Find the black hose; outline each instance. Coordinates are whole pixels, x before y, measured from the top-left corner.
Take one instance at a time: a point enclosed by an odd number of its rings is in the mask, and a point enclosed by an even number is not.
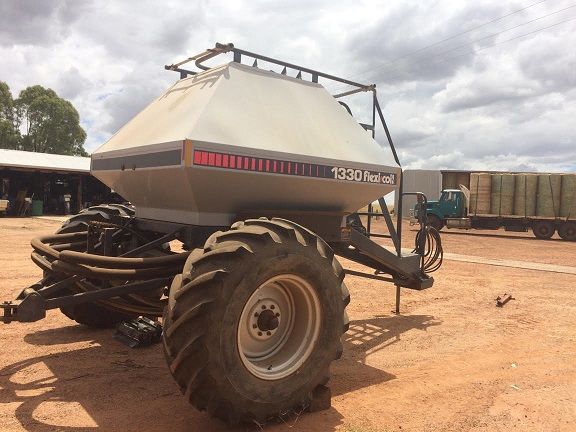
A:
[[[111,280],[115,279],[122,280],[140,280],[152,278],[173,276],[182,271],[182,266],[169,266],[139,269],[135,268],[129,269],[114,269],[94,267],[74,264],[62,261],[56,260],[51,265],[53,271],[69,276],[76,274],[91,278],[106,280]]]
[[[34,250],[41,254],[41,255],[48,256],[54,259],[59,259],[60,252],[52,248],[49,244],[68,241],[85,238],[88,232],[84,231],[82,232],[71,233],[63,234],[56,234],[48,236],[39,237],[32,239],[31,244]]]
[[[430,226],[425,226],[419,230],[416,236],[415,243],[416,244],[413,253],[418,253],[422,255],[422,270],[426,273],[431,273],[436,271],[441,267],[443,260],[443,251],[440,234],[436,229]]]
[[[112,257],[79,252],[69,249],[86,249],[88,231],[71,233],[57,234],[35,238],[31,242],[33,249],[31,256],[33,262],[48,274],[54,275],[57,279],[74,277],[83,279],[75,281],[79,291],[86,291],[92,289],[100,289],[91,284],[88,280],[98,280],[104,282],[121,280],[125,281],[146,280],[161,277],[170,278],[180,272],[190,252],[145,258],[141,257],[136,258]],[[110,308],[132,314],[134,313],[153,316],[161,316],[164,302],[135,295],[126,301],[121,297],[97,301]],[[125,229],[132,230],[124,226],[119,231]],[[146,238],[138,233],[140,238]]]
[[[173,255],[167,255],[158,257],[144,258],[140,257],[134,258],[126,258],[97,255],[67,250],[60,252],[60,261],[64,261],[73,264],[79,264],[112,269],[139,269],[169,266],[174,266],[179,264],[183,265],[190,253],[189,251]]]

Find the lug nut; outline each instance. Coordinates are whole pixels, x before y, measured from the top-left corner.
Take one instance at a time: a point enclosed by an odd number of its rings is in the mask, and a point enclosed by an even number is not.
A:
[[[271,334],[271,332],[269,331],[267,331],[267,335],[270,336]]]
[[[275,316],[278,317],[280,316],[280,313],[276,313]]]
[[[262,336],[262,332],[259,331],[258,334],[258,336]]]
[[[257,324],[253,324],[252,326],[254,330],[255,329],[258,327]]]
[[[266,305],[262,305],[261,308],[263,310],[265,310],[266,309]]]
[[[256,312],[254,315],[254,317],[258,317],[260,315]]]
[[[271,305],[270,308],[271,309],[275,309],[275,305]]]

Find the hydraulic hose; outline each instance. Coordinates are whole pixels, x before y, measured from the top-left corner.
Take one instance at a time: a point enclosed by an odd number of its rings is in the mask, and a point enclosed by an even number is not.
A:
[[[160,267],[165,266],[183,265],[187,258],[190,252],[184,252],[179,254],[147,258],[140,257],[132,258],[126,258],[105,256],[67,250],[60,252],[60,261],[63,261],[74,264],[78,264],[115,269],[140,269]]]
[[[65,278],[75,276],[86,279],[76,281],[75,285],[82,292],[89,291],[100,288],[87,281],[101,281],[106,287],[112,280],[114,285],[121,281],[130,281],[145,280],[162,277],[169,278],[180,272],[190,252],[186,252],[155,257],[115,257],[84,253],[76,251],[86,248],[88,231],[49,235],[36,238],[31,241],[33,249],[31,256],[32,261],[46,273],[52,274],[56,273]],[[125,298],[119,297],[97,301],[101,304],[116,310],[132,314],[137,314],[149,316],[161,316],[163,308],[163,302],[159,299],[155,299],[132,293]]]
[[[122,280],[138,280],[173,275],[181,271],[182,266],[169,266],[148,268],[140,269],[136,268],[128,269],[114,269],[72,264],[64,261],[56,260],[51,265],[53,271],[67,275],[72,275],[77,274],[94,279],[111,280],[115,279]]]
[[[422,256],[422,268],[425,273],[431,273],[436,271],[441,267],[443,260],[443,251],[440,234],[436,229],[430,226],[425,226],[419,230],[416,236],[414,253],[420,253]]]

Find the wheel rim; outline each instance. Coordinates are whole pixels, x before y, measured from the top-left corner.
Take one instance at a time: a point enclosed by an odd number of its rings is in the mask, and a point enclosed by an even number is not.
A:
[[[266,380],[277,380],[288,376],[297,371],[310,355],[318,339],[322,312],[318,296],[310,283],[296,275],[287,274],[276,276],[266,281],[253,293],[244,306],[237,329],[237,340],[239,353],[244,365],[249,372],[259,378]]]

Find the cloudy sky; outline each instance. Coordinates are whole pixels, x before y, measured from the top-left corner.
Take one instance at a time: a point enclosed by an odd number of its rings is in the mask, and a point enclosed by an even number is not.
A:
[[[216,42],[232,42],[239,47],[367,83],[377,83],[380,100],[404,167],[560,171],[576,171],[576,0],[419,1],[399,0],[371,1],[306,0],[186,1],[171,0],[105,1],[77,0],[1,0],[0,5],[0,79],[8,83],[15,97],[26,86],[39,84],[53,88],[60,95],[74,102],[88,135],[86,149],[94,150],[178,77],[166,71],[162,67],[212,46]],[[351,105],[362,113],[358,98]],[[343,87],[330,85],[329,90],[340,91]]]

